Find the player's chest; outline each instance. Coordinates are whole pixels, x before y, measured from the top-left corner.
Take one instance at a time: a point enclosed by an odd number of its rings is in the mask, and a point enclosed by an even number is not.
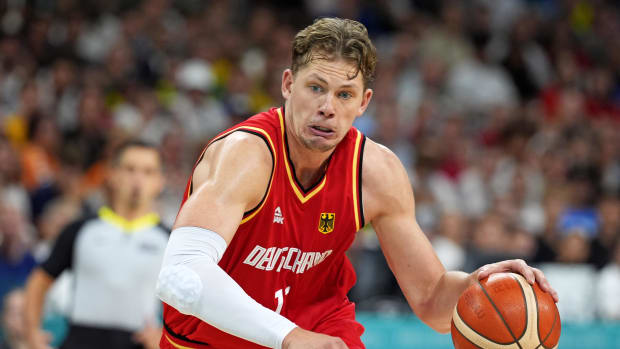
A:
[[[334,188],[324,188],[310,199],[305,201],[285,190],[280,190],[276,188],[261,210],[260,225],[267,227],[270,234],[264,237],[302,247],[320,247],[327,246],[336,247],[355,234],[355,222],[351,200],[344,191],[332,190]]]

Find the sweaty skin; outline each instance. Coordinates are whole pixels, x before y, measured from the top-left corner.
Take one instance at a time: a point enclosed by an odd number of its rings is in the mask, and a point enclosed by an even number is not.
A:
[[[452,311],[460,295],[471,283],[492,273],[510,270],[523,274],[530,283],[539,282],[543,290],[550,292],[557,301],[557,295],[539,270],[530,267],[520,260],[506,261],[485,266],[471,274],[459,272],[446,272],[428,240],[416,222],[414,196],[404,167],[395,155],[385,147],[369,140],[365,144],[362,173],[362,192],[365,220],[373,225],[388,263],[413,311],[426,323],[434,329],[444,333],[449,331]],[[355,66],[341,59],[329,61],[316,59],[295,74],[288,70],[283,73],[282,92],[285,102],[285,120],[290,156],[301,184],[307,187],[321,177],[330,154],[352,126],[354,120],[364,113],[372,97],[372,90],[364,87],[361,73],[351,79],[355,72]],[[272,165],[269,150],[260,138],[251,134],[237,132],[210,146],[193,174],[193,186],[197,189],[187,201],[178,215],[175,227],[196,226],[215,231],[230,243],[245,212],[259,203],[268,185]],[[296,328],[284,338],[283,348],[347,348],[341,339]]]

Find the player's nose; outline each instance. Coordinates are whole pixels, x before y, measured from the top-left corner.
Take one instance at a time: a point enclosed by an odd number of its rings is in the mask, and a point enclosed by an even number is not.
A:
[[[321,104],[319,108],[319,114],[327,118],[332,118],[335,114],[335,112],[333,102],[333,96],[330,94],[325,94],[323,98],[322,99]]]

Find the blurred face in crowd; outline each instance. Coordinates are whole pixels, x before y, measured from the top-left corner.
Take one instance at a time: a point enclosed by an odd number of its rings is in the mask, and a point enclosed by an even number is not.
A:
[[[39,232],[42,239],[47,240],[51,240],[55,239],[63,228],[79,215],[79,206],[72,201],[68,200],[62,201],[55,201],[47,205],[40,217],[37,226]]]
[[[25,335],[24,325],[25,321],[24,314],[25,300],[23,291],[19,290],[15,290],[6,295],[2,314],[2,327],[7,337],[14,339],[23,339]]]
[[[144,207],[144,205],[150,205],[153,200],[159,195],[163,187],[162,163],[159,153],[154,149],[146,147],[134,146],[130,146],[121,153],[110,174],[109,180],[114,200],[130,208]]]
[[[599,207],[599,215],[602,226],[602,233],[606,233],[611,235],[615,234],[620,227],[620,201],[616,199],[612,198],[606,198],[600,202]]]
[[[588,260],[589,254],[589,242],[583,234],[577,230],[571,232],[567,232],[565,236],[561,239],[559,244],[557,260],[564,263],[582,263]]]
[[[465,235],[465,231],[466,223],[461,215],[457,213],[447,213],[442,216],[439,229],[439,233],[457,243],[462,243]]]
[[[293,74],[288,68],[283,74],[282,85],[282,93],[286,101],[286,123],[288,135],[307,149],[312,151],[325,152],[334,148],[344,137],[351,127],[355,119],[363,114],[367,107],[373,93],[371,89],[365,89],[361,71],[356,73],[356,66],[342,59],[330,60],[316,58]]]
[[[473,239],[473,243],[477,248],[488,251],[504,251],[507,247],[507,240],[508,238],[506,228],[501,218],[495,215],[488,215],[482,219],[474,230]]]

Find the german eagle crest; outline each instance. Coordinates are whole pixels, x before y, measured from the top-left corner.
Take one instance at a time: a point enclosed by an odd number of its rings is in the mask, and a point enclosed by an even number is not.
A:
[[[335,217],[335,213],[321,213],[319,222],[318,227],[319,232],[323,234],[327,234],[331,233],[334,229]]]

